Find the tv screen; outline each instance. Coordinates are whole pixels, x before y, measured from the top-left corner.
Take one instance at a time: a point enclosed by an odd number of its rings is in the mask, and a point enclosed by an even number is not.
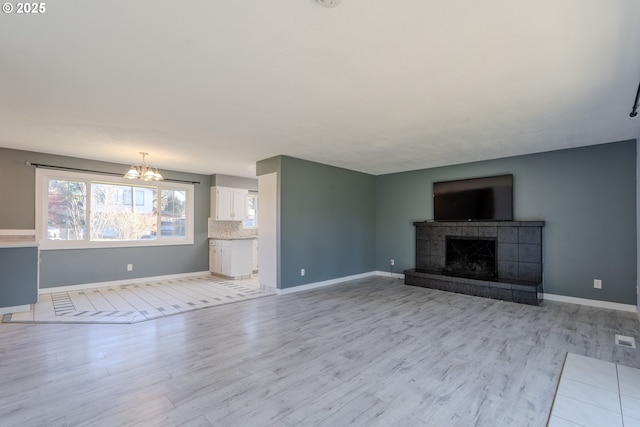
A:
[[[466,221],[470,220],[485,221],[513,221],[513,175],[503,175],[498,176],[433,183],[434,211],[434,221]]]

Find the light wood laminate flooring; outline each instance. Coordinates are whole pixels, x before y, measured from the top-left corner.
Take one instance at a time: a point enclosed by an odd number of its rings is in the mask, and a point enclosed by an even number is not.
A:
[[[545,426],[567,352],[640,368],[638,350],[614,346],[614,333],[637,337],[640,327],[636,314],[546,301],[539,307],[517,304],[403,285],[400,279],[373,277],[322,289],[254,299],[134,324],[0,324],[0,425],[93,426],[155,425],[222,426]]]

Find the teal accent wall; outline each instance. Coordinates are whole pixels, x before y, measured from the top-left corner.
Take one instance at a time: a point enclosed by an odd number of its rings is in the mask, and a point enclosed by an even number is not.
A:
[[[188,180],[202,183],[194,185],[194,245],[187,245],[132,248],[116,248],[69,250],[44,250],[40,252],[40,288],[54,287],[81,284],[204,271],[208,271],[208,238],[207,233],[209,210],[210,187],[209,176],[171,171],[160,169],[165,179]],[[0,148],[0,200],[6,201],[0,210],[0,229],[35,229],[35,167],[26,165],[26,162],[110,172],[124,173],[130,165],[102,162],[76,158]],[[134,264],[134,271],[128,273],[125,266],[129,263]]]
[[[280,186],[280,289],[374,271],[375,265],[375,176],[289,157],[281,156],[279,172]],[[258,169],[265,173],[274,171],[268,165],[278,163],[272,161]],[[305,276],[300,275],[301,268],[305,268]]]
[[[433,182],[512,173],[514,177],[514,220],[542,220],[546,222],[543,239],[544,289],[546,293],[635,305],[637,301],[636,288],[637,273],[636,204],[636,141],[620,142],[437,168],[376,176],[376,270],[389,271],[389,259],[395,259],[397,271],[415,267],[415,236],[412,222],[433,218],[432,192]],[[592,287],[594,278],[603,280],[603,290],[597,290]]]

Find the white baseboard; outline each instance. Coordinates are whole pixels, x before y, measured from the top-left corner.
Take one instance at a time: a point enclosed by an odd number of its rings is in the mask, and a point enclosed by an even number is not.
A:
[[[372,271],[372,272],[363,273],[354,275],[337,278],[319,282],[310,283],[308,284],[281,289],[275,289],[275,291],[278,295],[282,295],[297,292],[329,286],[348,281],[369,277],[376,275],[376,272]]]
[[[397,273],[393,273],[386,271],[375,271],[374,274],[378,276],[391,277],[400,279],[404,279],[404,274]]]
[[[92,288],[117,286],[129,284],[144,283],[152,281],[158,281],[210,275],[209,271],[208,271],[138,278],[105,282],[101,282],[46,288],[40,288],[38,294],[82,290]],[[373,271],[369,272],[348,276],[282,289],[277,289],[263,285],[261,287],[275,292],[276,294],[281,295],[329,286],[348,281],[374,276],[393,277],[393,278],[404,279],[404,274],[385,272],[387,271]],[[638,307],[634,305],[617,303],[544,293],[543,298],[547,300],[575,304],[622,311],[638,313],[640,318],[640,311]],[[0,308],[0,315],[4,314],[30,310],[30,305],[24,305],[22,306],[8,307]]]
[[[26,312],[30,311],[31,307],[31,305],[27,304],[28,305],[24,305],[9,307],[4,307],[0,308],[0,316],[6,314],[11,313]]]
[[[553,301],[582,305],[615,310],[631,312],[637,312],[638,309],[635,305],[618,303],[596,300],[573,297],[544,293],[543,295],[543,299]]]
[[[210,271],[202,271],[200,272],[195,272],[169,275],[137,278],[105,282],[99,282],[66,286],[46,288],[40,288],[38,292],[40,294],[44,294],[58,292],[82,290],[92,288],[109,287],[130,284],[144,283],[154,281],[168,280],[192,277],[211,275]]]

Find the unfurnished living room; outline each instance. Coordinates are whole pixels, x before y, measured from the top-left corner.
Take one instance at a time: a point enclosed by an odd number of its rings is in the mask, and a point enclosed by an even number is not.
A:
[[[640,426],[639,195],[640,2],[633,0],[387,2],[346,0],[214,1],[81,1],[22,3],[8,0],[0,13],[0,364],[0,426]]]

